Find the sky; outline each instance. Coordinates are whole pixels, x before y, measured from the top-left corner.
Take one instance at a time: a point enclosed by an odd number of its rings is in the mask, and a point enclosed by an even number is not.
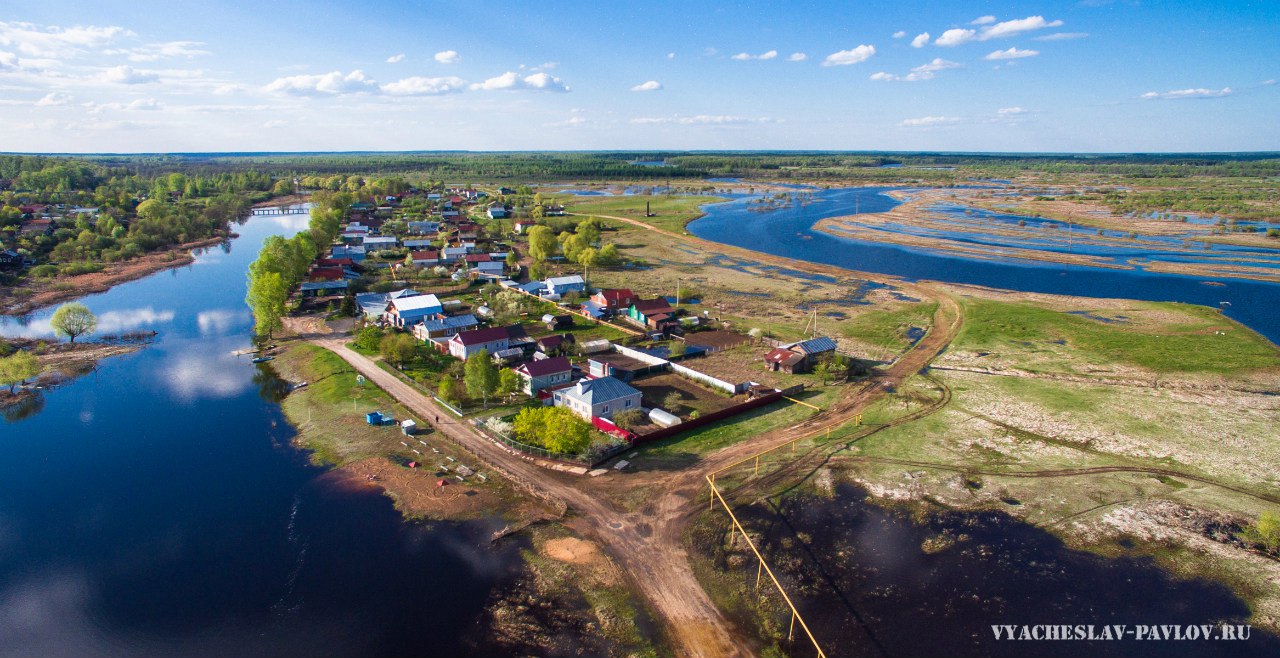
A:
[[[893,1],[852,1],[771,3],[675,1],[506,3],[483,0],[352,2],[274,0],[250,2],[0,0],[0,152],[226,152],[230,151],[819,149],[834,150],[1057,152],[1280,151],[1280,8],[1274,0]]]

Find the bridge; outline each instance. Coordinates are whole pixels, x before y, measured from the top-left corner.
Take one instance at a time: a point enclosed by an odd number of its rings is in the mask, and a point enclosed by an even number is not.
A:
[[[308,214],[310,210],[299,205],[291,205],[289,206],[275,206],[257,207],[253,208],[251,213],[253,216],[274,215],[285,215]]]

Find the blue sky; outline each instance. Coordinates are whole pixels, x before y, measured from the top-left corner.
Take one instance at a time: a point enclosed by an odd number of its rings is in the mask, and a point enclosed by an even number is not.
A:
[[[44,2],[0,9],[0,150],[55,152],[264,151],[278,150],[788,149],[1035,151],[1213,151],[1280,150],[1280,8],[1268,1],[896,2],[735,3],[663,2],[543,2],[517,9],[500,2],[218,2]]]

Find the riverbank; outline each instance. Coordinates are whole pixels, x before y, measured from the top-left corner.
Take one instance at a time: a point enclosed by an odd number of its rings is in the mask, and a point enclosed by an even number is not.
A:
[[[192,250],[216,246],[237,236],[233,233],[226,236],[218,236],[182,244],[162,251],[150,253],[133,260],[103,264],[103,271],[68,277],[59,276],[46,279],[34,279],[27,275],[19,284],[0,289],[0,314],[14,316],[26,315],[47,306],[92,294],[102,293],[119,284],[143,278],[157,272],[191,264],[196,260]]]

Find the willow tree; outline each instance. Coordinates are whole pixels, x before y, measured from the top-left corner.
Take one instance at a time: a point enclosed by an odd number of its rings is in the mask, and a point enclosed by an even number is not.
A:
[[[72,344],[78,336],[93,332],[97,325],[97,318],[85,305],[75,302],[63,305],[56,310],[50,321],[52,327],[58,335],[67,336]]]

